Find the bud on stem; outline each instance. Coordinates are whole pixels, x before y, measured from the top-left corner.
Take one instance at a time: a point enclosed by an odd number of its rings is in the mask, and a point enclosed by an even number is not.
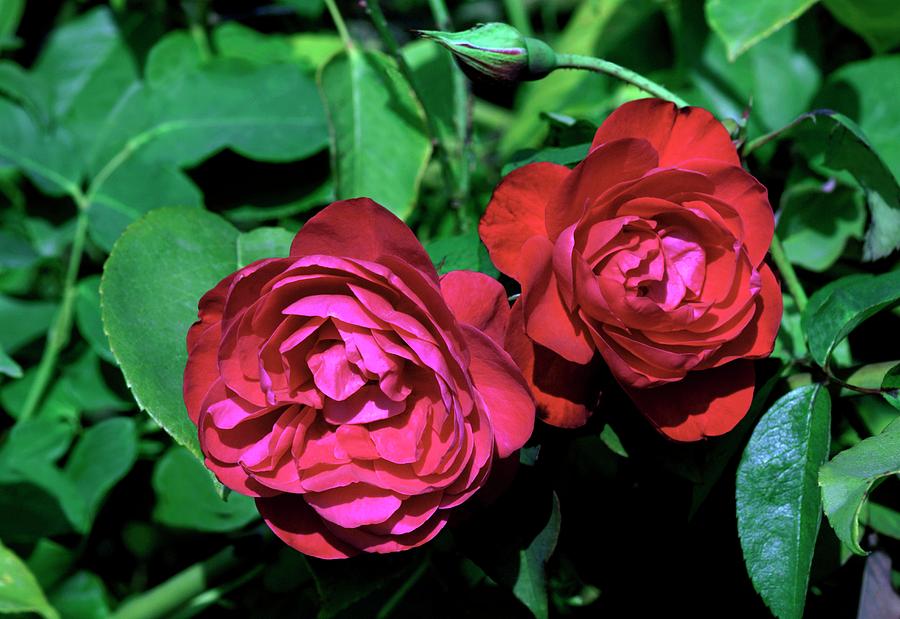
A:
[[[501,81],[525,81],[541,79],[557,67],[556,54],[548,45],[537,39],[525,37],[513,27],[503,23],[486,23],[464,31],[454,33],[438,31],[417,31],[420,36],[437,42],[452,52],[464,71],[471,76],[486,77]]]

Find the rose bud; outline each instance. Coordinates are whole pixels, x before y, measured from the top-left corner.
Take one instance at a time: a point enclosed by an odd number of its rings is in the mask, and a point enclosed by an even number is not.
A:
[[[515,28],[507,24],[494,22],[480,25],[464,31],[454,33],[438,31],[417,31],[421,37],[435,41],[449,50],[465,72],[473,78],[486,77],[500,81],[525,81],[541,79],[556,68],[556,56],[554,51],[545,43],[537,39],[525,37]]]
[[[439,533],[454,510],[486,485],[492,470],[514,456],[532,434],[535,405],[519,369],[502,346],[511,311],[502,284],[482,273],[455,270],[439,278],[429,257],[410,229],[384,208],[365,198],[335,202],[310,219],[295,237],[288,257],[259,260],[226,277],[199,301],[199,319],[186,335],[189,355],[184,375],[184,398],[190,419],[197,427],[207,467],[231,490],[254,497],[263,519],[278,537],[299,551],[320,558],[341,558],[364,552],[397,552],[423,544]]]
[[[599,356],[639,409],[664,436],[684,442],[724,434],[746,415],[754,392],[754,366],[751,360],[770,355],[783,312],[780,286],[765,260],[774,233],[774,216],[764,187],[744,169],[726,128],[707,111],[694,107],[681,108],[660,99],[642,99],[619,106],[601,125],[584,160],[572,169],[543,161],[513,170],[496,188],[478,229],[496,267],[519,282],[523,290],[513,309],[506,344],[532,386],[540,415],[551,424],[570,427],[585,423],[597,398],[590,387],[598,381],[588,368]],[[547,376],[567,377],[567,380],[547,380]]]

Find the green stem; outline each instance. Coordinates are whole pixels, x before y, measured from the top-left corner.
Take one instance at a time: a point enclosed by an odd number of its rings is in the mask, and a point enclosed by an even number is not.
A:
[[[419,102],[425,101],[411,68],[405,59],[398,43],[388,27],[387,21],[382,11],[378,0],[363,0],[363,5],[373,24],[383,44],[394,58],[400,70]],[[430,138],[437,150],[444,178],[450,187],[458,188],[459,184],[454,168],[450,150],[440,134],[436,122],[423,103],[423,110],[426,122],[426,128]],[[455,197],[460,192],[457,188],[451,193]]]
[[[338,8],[334,0],[325,0],[325,4],[334,23],[340,37],[346,48],[352,48],[354,44],[346,25]]]
[[[808,298],[793,267],[787,257],[780,239],[775,233],[770,249],[770,254],[782,277],[796,303],[798,309],[802,314],[807,304]]]
[[[189,23],[189,32],[198,50],[201,60],[205,62],[212,58],[212,51],[206,27],[208,4],[208,0],[198,0],[193,3],[184,2],[182,5]]]
[[[632,71],[614,63],[598,58],[574,54],[557,54],[557,68],[583,69],[611,76],[630,84],[656,97],[670,101],[681,107],[689,105],[680,97],[658,84]]]
[[[787,132],[808,119],[814,119],[817,112],[809,112],[800,115],[788,124],[780,128],[758,137],[746,143],[741,151],[742,158],[748,157],[752,152],[769,143],[782,137]]]
[[[68,342],[71,330],[75,301],[77,280],[87,234],[88,222],[88,200],[79,192],[74,196],[78,205],[78,213],[73,241],[65,278],[61,304],[53,324],[48,332],[45,347],[37,369],[35,378],[28,391],[19,421],[27,420],[34,414],[54,373],[61,351]]]
[[[533,36],[533,32],[523,0],[504,0],[504,5],[505,11],[511,25],[517,29],[522,34],[527,37]]]
[[[193,565],[154,588],[122,604],[111,617],[111,619],[154,619],[158,617],[167,617],[189,601],[209,588],[211,583],[227,572],[241,565],[241,561],[237,558],[233,547],[228,547],[205,561]]]
[[[429,4],[432,15],[439,30],[448,31],[452,31],[452,24],[448,10],[443,0],[429,0]]]
[[[425,573],[430,565],[430,561],[427,556],[420,563],[413,572],[393,594],[383,606],[376,615],[376,619],[387,619],[392,615],[394,611],[413,587],[421,578]]]

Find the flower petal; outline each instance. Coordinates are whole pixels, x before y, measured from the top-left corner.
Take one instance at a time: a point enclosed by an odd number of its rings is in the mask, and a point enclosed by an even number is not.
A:
[[[333,559],[346,558],[356,555],[358,551],[335,536],[323,524],[320,518],[301,496],[290,494],[281,494],[274,497],[256,499],[257,508],[265,522],[274,533],[288,545],[305,554],[322,559]]]
[[[292,242],[290,255],[295,257],[320,254],[354,258],[379,263],[380,258],[387,255],[401,259],[420,270],[436,282],[438,277],[430,258],[414,234],[402,221],[380,205],[368,198],[358,198],[335,202],[310,219],[297,234]]]
[[[482,273],[467,271],[451,271],[440,278],[441,291],[449,307],[459,322],[470,325],[483,332],[496,342],[502,346],[509,319],[509,303],[505,289],[497,280]]]
[[[605,144],[625,138],[640,138],[648,141],[659,155],[659,167],[676,167],[683,161],[699,157],[715,159],[734,166],[740,166],[740,160],[726,128],[706,110],[696,107],[678,108],[675,104],[660,99],[646,98],[623,104],[606,119],[596,133],[591,147],[592,151]]]
[[[522,246],[530,237],[546,235],[545,208],[549,199],[571,172],[565,166],[544,162],[525,165],[506,175],[495,189],[479,226],[479,233],[489,252],[493,262],[500,271],[516,279],[516,272]]]

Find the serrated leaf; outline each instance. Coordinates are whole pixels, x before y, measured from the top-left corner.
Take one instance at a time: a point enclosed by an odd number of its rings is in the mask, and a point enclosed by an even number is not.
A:
[[[851,331],[868,318],[900,300],[900,270],[878,275],[865,274],[848,276],[832,282],[812,295],[804,312],[802,323],[813,359],[821,366],[825,367],[834,349]]]
[[[881,433],[866,439],[854,446],[839,453],[829,462],[822,466],[819,475],[819,484],[822,490],[823,505],[830,524],[841,541],[855,553],[861,555],[867,554],[860,545],[861,531],[859,521],[860,513],[869,492],[878,481],[888,476],[900,473],[900,420],[896,420]]]
[[[432,150],[426,131],[422,106],[415,98],[408,83],[400,74],[392,59],[379,52],[362,50],[352,47],[335,56],[322,67],[318,77],[326,107],[331,131],[331,156],[337,199],[345,199],[366,196],[386,207],[399,217],[407,219],[415,207],[420,182]]]
[[[47,619],[59,619],[59,615],[56,610],[51,607],[39,585],[25,564],[8,548],[0,542],[0,613],[36,613]]]
[[[804,13],[817,0],[706,0],[705,7],[707,20],[711,28],[726,45],[729,57],[732,61],[758,42],[771,35]]]
[[[168,526],[200,531],[224,532],[238,529],[258,518],[258,513],[252,498],[231,492],[225,502],[219,497],[204,466],[185,449],[173,446],[157,463],[154,469],[152,482],[156,495],[153,517],[155,521]]]
[[[147,411],[178,443],[186,447],[202,461],[196,428],[188,417],[182,397],[183,372],[187,357],[185,338],[189,327],[196,319],[198,302],[201,296],[237,268],[237,230],[221,218],[203,210],[166,208],[153,211],[127,229],[117,242],[105,265],[101,288],[101,302],[103,321],[111,348],[140,407]]]
[[[781,619],[802,617],[814,548],[821,518],[821,499],[817,483],[817,471],[828,455],[830,438],[830,397],[822,385],[808,385],[796,389],[780,399],[762,416],[746,447],[737,471],[736,494],[738,529],[746,566],[755,588],[775,615]]]

